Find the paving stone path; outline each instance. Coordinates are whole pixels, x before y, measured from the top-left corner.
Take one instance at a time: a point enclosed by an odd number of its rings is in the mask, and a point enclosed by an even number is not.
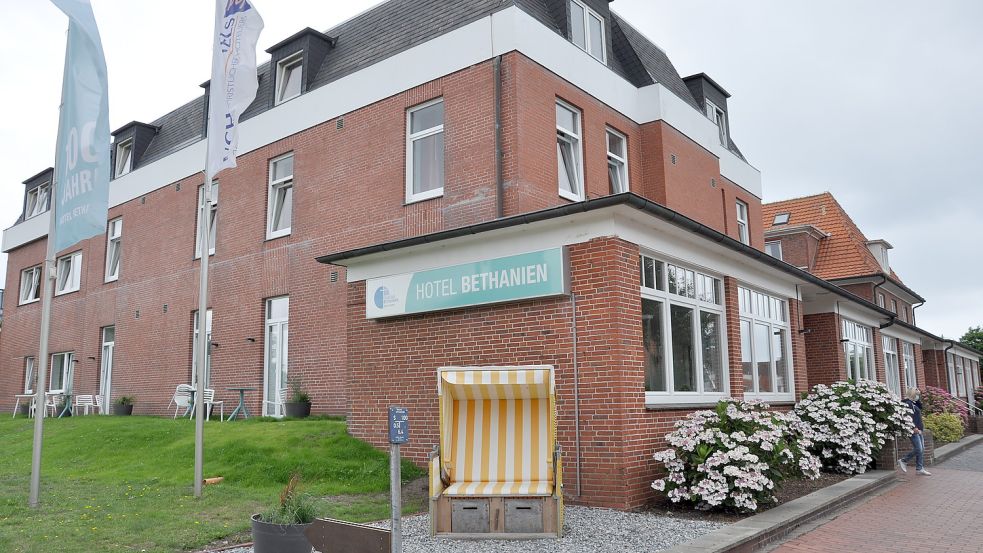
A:
[[[918,476],[911,465],[907,474],[899,474],[899,483],[886,492],[863,503],[810,531],[773,549],[777,553],[857,552],[870,553],[943,552],[983,552],[983,445],[977,445],[936,466],[928,467],[933,476]]]

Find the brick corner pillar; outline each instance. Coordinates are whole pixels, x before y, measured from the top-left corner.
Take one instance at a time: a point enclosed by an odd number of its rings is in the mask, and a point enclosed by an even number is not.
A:
[[[807,332],[805,336],[806,354],[808,358],[808,382],[810,387],[820,384],[831,384],[846,377],[845,359],[840,341],[840,319],[836,313],[828,313],[808,314],[803,316],[803,327]]]
[[[723,281],[725,306],[725,314],[727,333],[730,396],[734,398],[744,398],[744,378],[742,366],[742,360],[740,326],[740,318],[738,300],[738,287],[737,280],[730,276],[725,276]]]
[[[788,301],[790,326],[792,355],[795,399],[796,403],[802,395],[810,390],[808,358],[806,344],[806,338],[802,331],[805,328],[803,318],[801,301],[790,297]]]

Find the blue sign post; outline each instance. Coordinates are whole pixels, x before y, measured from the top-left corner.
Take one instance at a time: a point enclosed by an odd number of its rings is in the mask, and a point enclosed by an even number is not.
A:
[[[391,552],[401,552],[401,485],[400,462],[400,444],[409,442],[409,422],[408,409],[392,405],[388,410],[388,421],[389,441],[391,445],[390,469],[391,477],[390,483],[391,489],[391,517],[392,523]]]

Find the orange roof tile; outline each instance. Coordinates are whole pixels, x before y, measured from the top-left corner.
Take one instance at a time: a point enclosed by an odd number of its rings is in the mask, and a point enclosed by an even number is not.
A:
[[[811,225],[828,234],[828,238],[821,240],[813,274],[825,280],[884,274],[883,268],[866,246],[868,240],[834,197],[828,191],[821,194],[764,204],[761,209],[765,231],[786,226]],[[788,212],[790,216],[787,225],[773,226],[775,215]],[[888,276],[900,282],[893,269]]]

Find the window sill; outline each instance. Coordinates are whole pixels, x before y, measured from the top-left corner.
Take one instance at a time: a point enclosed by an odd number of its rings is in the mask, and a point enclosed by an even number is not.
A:
[[[19,303],[18,306],[23,306],[32,304],[36,303],[40,301],[40,298],[36,299],[35,299],[28,301]]]
[[[69,294],[78,292],[81,289],[74,289],[70,290],[67,290],[59,292],[57,292],[53,295],[56,297],[67,295]]]
[[[645,406],[645,410],[652,411],[685,410],[692,410],[713,409],[717,404],[717,400],[707,402],[653,403],[646,401]]]
[[[287,229],[284,231],[280,231],[275,234],[267,234],[265,241],[267,242],[271,241],[290,236],[291,234],[291,229]]]
[[[117,274],[117,276],[109,278],[107,278],[104,282],[104,284],[108,284],[113,282],[117,282],[119,280],[119,276]]]
[[[413,204],[437,198],[443,197],[443,188],[406,197],[404,203],[404,207]]]
[[[573,193],[562,190],[558,191],[559,196],[565,199],[575,202],[580,202],[585,201],[585,198],[579,196]]]

